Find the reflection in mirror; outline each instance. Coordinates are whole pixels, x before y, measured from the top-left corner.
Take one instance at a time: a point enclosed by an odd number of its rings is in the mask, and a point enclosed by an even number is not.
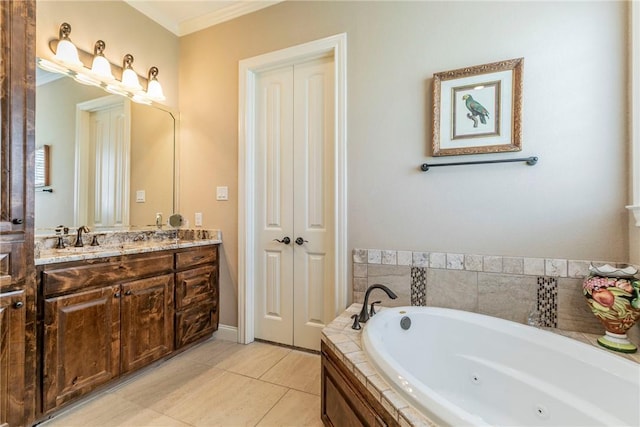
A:
[[[133,103],[123,97],[109,95],[100,88],[82,85],[70,78],[38,70],[38,81],[36,89],[36,146],[49,146],[49,188],[52,192],[36,191],[35,223],[37,231],[48,233],[61,224],[74,228],[83,225],[100,229],[155,226],[156,214],[161,213],[168,217],[174,212],[174,167],[175,121],[173,114],[155,107]]]

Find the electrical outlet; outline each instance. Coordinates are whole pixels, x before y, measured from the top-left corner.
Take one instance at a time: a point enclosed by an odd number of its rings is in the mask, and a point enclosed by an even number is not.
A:
[[[146,200],[146,195],[145,190],[137,190],[136,193],[136,202],[139,203],[144,203]]]
[[[195,214],[195,226],[197,227],[202,226],[202,213],[198,212],[196,213]]]
[[[228,199],[228,187],[226,186],[220,186],[216,188],[216,200],[223,201],[227,201]]]

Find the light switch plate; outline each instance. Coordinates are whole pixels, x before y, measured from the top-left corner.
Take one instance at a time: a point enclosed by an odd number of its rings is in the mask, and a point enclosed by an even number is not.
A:
[[[146,200],[146,194],[145,190],[137,190],[136,193],[136,202],[139,203],[144,203]]]
[[[226,186],[218,186],[220,187],[216,187],[216,200],[223,201],[227,201],[228,199],[228,187]]]
[[[198,212],[196,213],[195,214],[195,226],[202,226],[202,213]]]

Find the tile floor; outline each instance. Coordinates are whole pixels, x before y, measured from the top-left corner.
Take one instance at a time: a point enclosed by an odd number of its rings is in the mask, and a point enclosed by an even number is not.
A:
[[[94,398],[61,414],[41,425],[46,427],[71,426],[307,426],[323,426],[320,417],[320,356],[260,342],[244,345],[213,338],[133,378],[125,383],[101,393]]]

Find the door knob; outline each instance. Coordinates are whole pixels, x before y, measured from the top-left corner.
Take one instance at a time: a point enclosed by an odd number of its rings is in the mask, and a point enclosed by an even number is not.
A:
[[[302,244],[308,242],[308,241],[303,239],[302,237],[298,237],[297,239],[296,237],[295,243],[299,245],[304,245]]]
[[[282,240],[278,239],[273,239],[273,240],[283,244],[288,245],[291,241],[289,237],[287,236],[285,236]]]

